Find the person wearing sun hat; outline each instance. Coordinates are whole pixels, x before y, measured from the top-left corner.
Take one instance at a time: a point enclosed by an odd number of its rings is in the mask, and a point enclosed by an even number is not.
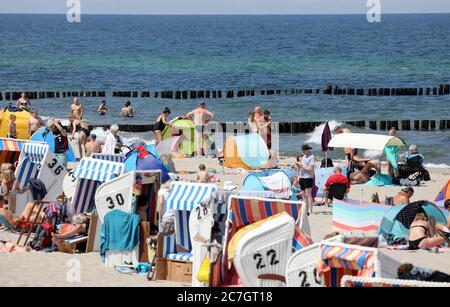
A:
[[[300,180],[300,185],[302,193],[302,197],[306,205],[307,210],[308,214],[312,213],[313,202],[314,200],[312,194],[313,183],[315,158],[311,150],[313,149],[307,144],[303,144],[301,148],[303,155],[301,159],[298,156],[295,166],[298,172],[298,176]]]

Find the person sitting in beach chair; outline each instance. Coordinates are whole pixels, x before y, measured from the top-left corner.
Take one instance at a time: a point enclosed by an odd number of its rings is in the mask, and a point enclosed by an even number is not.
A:
[[[26,221],[32,221],[36,220],[36,223],[41,223],[44,218],[44,212],[39,210],[39,206],[35,206],[35,202],[29,202],[26,206],[21,214],[17,215],[5,208],[5,199],[3,195],[0,195],[0,226],[5,226],[10,230],[23,229],[27,229],[31,228],[31,224]]]
[[[407,178],[411,180],[429,181],[431,179],[429,173],[423,166],[424,156],[418,152],[418,146],[413,144],[409,147],[409,151],[405,158],[405,164],[399,164],[399,171],[398,169],[399,174],[398,179],[405,179]]]
[[[65,241],[69,239],[79,237],[77,236],[87,237],[89,228],[90,218],[91,217],[87,214],[86,213],[75,215],[72,219],[72,224],[61,224],[61,228],[59,233],[52,233],[53,241],[56,245],[59,251],[64,252],[67,250],[66,246],[64,245]]]
[[[409,229],[408,244],[408,249],[410,250],[427,249],[441,245],[445,242],[450,243],[450,232],[448,232],[449,229],[444,225],[439,223],[434,225],[428,221],[427,217],[424,213],[420,212],[416,214],[416,215]]]
[[[334,166],[334,175],[330,176],[325,184],[324,188],[325,204],[329,207],[334,198],[341,200],[343,200],[345,196],[349,191],[351,187],[348,178],[342,174],[342,168],[338,166]]]

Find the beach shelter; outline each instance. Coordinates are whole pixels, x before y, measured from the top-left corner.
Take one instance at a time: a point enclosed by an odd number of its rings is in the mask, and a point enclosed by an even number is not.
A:
[[[55,201],[57,197],[61,195],[63,191],[63,180],[67,173],[67,171],[50,150],[48,144],[29,141],[24,144],[23,145],[15,172],[15,176],[19,184],[19,190],[25,192],[21,192],[16,195],[16,213],[20,214],[28,202],[33,200],[30,189],[26,189],[29,185],[31,179],[38,179],[42,181],[45,186],[47,193],[42,200],[45,201]]]
[[[23,140],[4,138],[0,138],[0,164],[4,163],[8,163],[13,164],[18,161],[20,153],[25,143],[29,141],[25,140]]]
[[[192,212],[198,215],[204,211],[197,212],[193,210],[204,203],[208,202],[213,192],[217,190],[216,186],[212,184],[207,184],[187,182],[172,182],[170,186],[170,192],[164,203],[165,210],[173,210],[174,214],[174,234],[162,238],[163,244],[157,248],[161,249],[160,256],[157,261],[156,274],[156,279],[164,280],[168,279],[176,281],[183,281],[182,279],[175,280],[176,276],[171,276],[167,274],[179,261],[190,264],[189,271],[192,272],[193,248],[190,231],[190,217]],[[190,278],[189,282],[193,281]]]
[[[179,145],[178,152],[191,156],[195,152],[194,135],[194,131],[195,127],[192,120],[184,116],[181,116],[176,118],[171,121],[172,127],[166,126],[162,133],[165,140],[172,137],[177,136],[183,135],[184,137]]]
[[[241,168],[250,170],[259,168],[267,164],[269,157],[269,152],[266,144],[260,135],[255,133],[248,134],[233,136],[227,138],[224,150],[224,166],[231,168]]]
[[[372,277],[397,278],[397,270],[401,263],[389,256],[383,253],[377,248],[348,244],[337,242],[322,242],[320,246],[320,257],[317,266],[317,272],[321,278],[325,287],[340,287],[342,277],[346,275],[365,277]]]
[[[309,240],[310,230],[306,209],[302,202],[260,198],[232,195],[229,199],[228,212],[228,216],[223,247],[222,272],[222,282],[229,283],[232,276],[232,268],[228,253],[228,247],[232,239],[241,228],[282,212],[286,212],[294,219],[296,226],[292,243],[292,250],[295,251],[313,243]]]
[[[164,183],[170,180],[169,171],[169,167],[162,162],[154,147],[150,145],[144,146],[146,147],[141,146],[136,149],[126,154],[124,163],[126,171],[128,172],[136,170],[142,171],[159,170],[161,171],[161,182]]]
[[[148,200],[147,221],[141,222],[149,222],[154,225],[157,225],[156,206],[156,196],[160,187],[161,172],[159,170],[155,171],[134,171],[123,174],[111,180],[100,185],[95,194],[95,204],[98,214],[99,219],[97,224],[96,235],[94,246],[94,250],[97,250],[100,241],[99,237],[106,214],[114,210],[120,210],[130,214],[136,212],[136,206],[137,198],[146,196]],[[134,263],[138,263],[139,247],[129,251],[106,251],[105,264],[107,266],[121,265],[128,259],[132,259]]]
[[[333,230],[341,233],[358,231],[366,233],[374,233],[378,231],[382,220],[385,215],[392,207],[381,204],[348,199],[342,200],[335,199],[333,202],[332,228]]]
[[[407,146],[401,138],[392,136],[371,134],[353,133],[342,133],[340,134],[334,135],[330,142],[328,144],[329,147],[346,148],[369,149],[383,151],[386,146],[398,146],[396,147]]]
[[[444,200],[450,199],[450,180],[447,181],[447,182],[442,188],[436,197],[434,201],[437,202],[446,201]]]
[[[278,171],[269,176],[259,176],[255,174],[251,174],[246,177],[240,192],[241,195],[254,196],[284,199],[289,199],[292,194],[291,188],[291,184],[290,179],[286,173],[282,171]]]
[[[285,211],[244,227],[240,229],[230,241],[228,259],[232,258],[234,267],[244,287],[252,287],[259,286],[266,287],[278,287],[286,285],[285,279],[286,267],[288,260],[292,254],[292,245],[295,229],[295,220]]]
[[[410,226],[413,221],[416,214],[422,212],[428,217],[434,217],[437,223],[447,224],[447,218],[439,208],[433,203],[426,201],[418,201],[405,205],[398,205],[393,207],[385,213],[382,219],[379,232],[389,243],[391,243],[400,238],[407,238]]]
[[[96,191],[101,184],[110,181],[124,173],[125,167],[123,163],[114,162],[103,160],[88,158],[82,158],[78,166],[73,169],[73,177],[76,178],[76,186],[72,200],[70,213],[77,214],[87,212],[93,208],[95,199],[94,199]]]
[[[51,152],[53,152],[54,154],[55,148],[55,143],[53,134],[48,127],[43,127],[37,131],[32,135],[30,139],[33,141],[38,142],[43,142],[48,144],[50,148]],[[75,154],[71,145],[69,141],[68,144],[69,149],[66,152],[66,157],[68,162],[76,162],[76,159]]]
[[[29,131],[29,120],[31,116],[29,112],[12,106],[10,103],[9,106],[5,107],[4,109],[0,110],[0,137],[6,138],[8,134],[8,128],[10,121],[10,115],[14,114],[16,116],[16,120],[17,138],[27,140],[30,138]]]

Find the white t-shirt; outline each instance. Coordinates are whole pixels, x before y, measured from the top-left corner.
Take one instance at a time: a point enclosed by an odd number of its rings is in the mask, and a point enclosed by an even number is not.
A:
[[[116,139],[114,135],[111,133],[109,133],[106,137],[104,145],[102,151],[103,154],[114,154],[115,152],[116,143]]]
[[[315,163],[315,159],[313,154],[312,154],[308,156],[303,156],[303,157],[301,161],[302,167],[299,172],[299,177],[302,178],[313,178],[313,176],[314,172],[307,172],[303,167],[312,167]]]

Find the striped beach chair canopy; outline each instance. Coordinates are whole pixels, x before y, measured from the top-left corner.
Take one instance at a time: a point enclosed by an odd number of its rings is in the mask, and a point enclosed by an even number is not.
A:
[[[374,233],[379,230],[383,217],[388,210],[392,208],[391,206],[381,205],[381,204],[348,199],[344,200],[339,200],[335,199],[333,202],[333,214],[332,223],[333,231],[337,231],[342,233],[360,231],[358,232]]]
[[[110,181],[124,173],[125,168],[123,163],[114,162],[89,158],[83,158],[78,166],[73,171],[74,178],[77,178],[77,185],[72,202],[71,213],[76,214],[88,211],[91,208],[93,208],[94,198],[97,188],[103,183]]]
[[[329,287],[339,287],[342,276],[347,275],[369,277],[374,276],[377,270],[376,263],[378,251],[377,249],[339,243],[329,242],[322,242],[320,250],[320,259],[317,268],[319,273],[323,275],[325,281],[325,285]]]
[[[123,163],[125,159],[125,156],[122,154],[110,154],[96,153],[92,153],[90,157],[90,158],[95,159],[103,160],[107,161]]]
[[[197,206],[206,202],[210,199],[212,193],[216,190],[216,186],[211,184],[207,184],[184,182],[172,182],[170,188],[170,192],[165,202],[165,206],[166,210],[174,210],[175,218],[175,238],[176,244],[188,251],[192,251],[192,244],[190,239],[189,226],[189,220],[191,211]],[[169,254],[167,258],[180,260],[178,254]],[[183,259],[192,260],[192,255],[184,254]]]
[[[73,171],[73,175],[77,178],[85,179],[103,182],[107,182],[121,175],[124,171],[124,164],[121,163],[89,158],[83,158],[80,163]]]
[[[0,163],[9,163],[13,164],[17,161],[18,161],[20,153],[24,145],[24,144],[29,141],[24,140],[20,140],[4,138],[0,138]]]
[[[30,179],[34,179],[38,176],[41,165],[45,159],[45,157],[49,150],[49,146],[47,144],[31,142],[28,142],[23,145],[18,165],[15,172],[17,180],[18,180],[20,189],[24,189],[29,183]]]

